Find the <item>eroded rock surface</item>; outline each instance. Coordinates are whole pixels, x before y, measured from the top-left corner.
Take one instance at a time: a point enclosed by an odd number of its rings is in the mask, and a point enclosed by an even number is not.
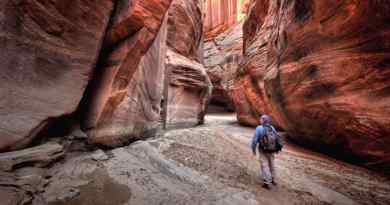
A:
[[[236,82],[236,93],[234,97],[241,122],[255,125],[259,114],[267,113],[273,116],[277,124],[288,131],[289,135],[298,142],[330,152],[340,157],[350,154],[359,157],[359,161],[384,170],[389,167],[390,151],[390,101],[389,38],[390,34],[389,19],[390,10],[385,1],[350,1],[344,0],[330,1],[276,1],[258,0],[253,2],[250,12],[244,26],[245,72]],[[246,105],[250,105],[250,109],[245,108]]]
[[[288,143],[283,152],[276,157],[278,176],[278,186],[273,186],[271,190],[261,188],[262,182],[259,176],[259,165],[248,147],[254,129],[240,126],[235,121],[235,115],[211,115],[206,118],[206,125],[187,129],[173,130],[160,134],[158,138],[139,141],[130,145],[106,151],[98,150],[91,152],[67,153],[66,160],[46,170],[27,167],[15,170],[13,174],[0,172],[0,195],[5,205],[14,205],[24,203],[35,205],[65,205],[160,204],[266,204],[274,205],[289,204],[337,204],[348,205],[355,204],[368,205],[372,204],[387,205],[390,201],[390,185],[389,180],[367,170],[338,161],[309,151]]]
[[[168,72],[167,85],[165,122],[167,127],[184,127],[197,125],[203,123],[204,117],[208,103],[210,99],[212,90],[212,85],[210,80],[203,65],[177,53],[168,49],[166,64]]]
[[[173,0],[170,8],[168,14],[168,29],[167,46],[175,52],[192,60],[202,63],[203,61],[203,23],[202,12],[203,4],[202,0],[194,0],[190,1],[184,0]]]
[[[104,35],[113,7],[112,1],[82,0],[58,1],[45,1],[31,0],[25,1],[5,0],[0,3],[0,99],[0,152],[13,150],[24,147],[30,143],[41,129],[53,118],[59,117],[74,112],[77,108],[95,64]]]
[[[20,166],[24,164],[40,166],[46,166],[64,156],[63,148],[60,144],[54,143],[48,143],[43,145],[42,145],[22,150],[10,152],[0,153],[0,170],[5,171],[12,171],[16,167]]]
[[[168,33],[167,44],[168,50],[166,60],[166,73],[164,97],[162,118],[166,127],[184,127],[202,124],[208,103],[211,95],[212,85],[203,65],[203,19],[202,15],[203,1],[194,1],[174,0],[168,14]]]
[[[221,33],[229,29],[234,25],[239,22],[244,18],[246,13],[247,13],[250,1],[248,0],[204,0],[204,8],[205,18],[204,25],[205,37],[207,40],[215,37]]]
[[[226,31],[213,38],[212,38],[205,42],[204,51],[204,63],[208,74],[214,87],[212,96],[211,103],[221,105],[227,110],[231,111],[235,109],[230,98],[230,94],[234,80],[238,74],[243,54],[243,42],[242,23],[238,23]]]
[[[136,1],[120,1],[116,8],[116,13],[112,20],[112,24],[107,33],[97,70],[93,80],[90,84],[86,96],[80,109],[83,115],[82,128],[88,131],[90,143],[113,147],[122,145],[148,135],[147,132],[154,132],[159,121],[160,105],[162,94],[164,67],[166,28],[164,18],[171,2],[170,0],[138,0]]]

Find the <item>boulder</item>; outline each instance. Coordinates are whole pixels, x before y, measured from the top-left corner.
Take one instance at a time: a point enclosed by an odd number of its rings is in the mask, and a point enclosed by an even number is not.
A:
[[[72,113],[76,110],[84,91],[97,58],[108,22],[113,9],[113,1],[77,0],[62,1],[58,0],[49,1],[27,0],[23,1],[5,0],[0,2],[0,68],[1,72],[0,79],[0,152],[22,148],[29,144],[45,126],[55,118]]]
[[[244,25],[244,73],[237,80],[234,87],[238,90],[233,96],[236,105],[250,105],[250,109],[240,108],[239,118],[254,125],[259,114],[266,113],[271,114],[278,125],[285,129],[294,141],[325,151],[339,157],[355,156],[358,161],[376,167],[376,165],[389,166],[390,152],[390,86],[390,28],[388,23],[390,19],[390,8],[384,0],[351,1],[343,0],[332,1],[328,0],[320,1],[307,0],[279,1],[258,0],[252,2],[251,9]]]
[[[185,127],[197,125],[203,123],[207,105],[210,99],[212,90],[212,84],[202,64],[187,58],[169,49],[168,48],[166,61],[167,71],[166,89],[165,100],[166,105],[165,114],[165,127],[171,128],[172,127]]]

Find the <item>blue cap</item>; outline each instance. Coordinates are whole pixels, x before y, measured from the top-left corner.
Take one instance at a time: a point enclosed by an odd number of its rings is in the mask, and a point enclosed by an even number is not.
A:
[[[269,123],[271,121],[271,117],[268,115],[265,114],[261,116],[260,119],[265,123]]]

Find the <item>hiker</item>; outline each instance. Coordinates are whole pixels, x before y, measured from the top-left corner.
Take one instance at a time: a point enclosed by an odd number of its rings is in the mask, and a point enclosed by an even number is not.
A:
[[[253,136],[251,145],[252,151],[254,156],[256,156],[256,149],[258,146],[259,156],[259,160],[261,168],[261,175],[264,181],[263,187],[269,189],[271,184],[276,185],[275,176],[276,178],[274,158],[276,153],[280,152],[283,146],[283,141],[281,137],[277,133],[274,127],[270,123],[271,117],[267,115],[262,115],[260,118],[261,125],[257,126],[255,132],[254,136]]]

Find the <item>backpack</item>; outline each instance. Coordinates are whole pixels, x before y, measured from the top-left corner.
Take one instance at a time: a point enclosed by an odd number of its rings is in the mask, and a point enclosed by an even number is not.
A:
[[[262,138],[260,139],[259,144],[260,145],[259,147],[260,151],[267,153],[272,153],[276,152],[281,151],[282,146],[279,141],[279,137],[275,130],[270,126],[263,126],[264,134]]]

